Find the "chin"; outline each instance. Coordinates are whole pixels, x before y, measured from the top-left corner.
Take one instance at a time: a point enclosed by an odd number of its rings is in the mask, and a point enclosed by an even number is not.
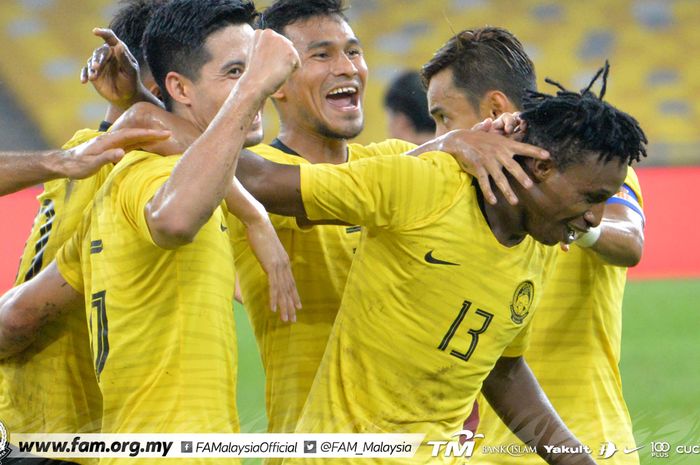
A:
[[[260,128],[250,132],[246,135],[246,139],[244,143],[244,147],[249,147],[257,145],[261,143],[263,139],[264,134],[262,128]]]

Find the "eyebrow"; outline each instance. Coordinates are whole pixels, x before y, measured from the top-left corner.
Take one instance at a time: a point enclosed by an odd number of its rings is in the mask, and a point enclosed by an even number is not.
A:
[[[334,45],[332,41],[326,40],[322,40],[318,41],[312,42],[307,46],[307,50],[312,50],[312,49],[328,47]],[[345,46],[350,45],[361,45],[360,40],[356,38],[352,38],[347,41]]]

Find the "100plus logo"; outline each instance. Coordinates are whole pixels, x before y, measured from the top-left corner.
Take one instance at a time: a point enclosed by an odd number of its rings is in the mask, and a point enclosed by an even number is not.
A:
[[[473,455],[475,446],[474,439],[479,438],[484,438],[483,434],[475,434],[471,431],[467,430],[462,430],[455,433],[450,437],[458,438],[452,441],[428,441],[425,443],[432,446],[431,455],[432,457],[436,457],[440,456],[445,457],[470,457]],[[460,442],[460,436],[464,436],[465,440]]]

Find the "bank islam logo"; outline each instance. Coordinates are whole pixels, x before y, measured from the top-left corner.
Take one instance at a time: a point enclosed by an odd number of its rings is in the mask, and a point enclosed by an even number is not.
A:
[[[484,438],[483,434],[475,434],[471,431],[467,430],[462,430],[450,436],[457,439],[450,441],[427,441],[427,445],[432,445],[431,457],[436,457],[440,456],[445,457],[472,457],[475,445],[474,439],[479,438]],[[460,436],[465,436],[465,441],[460,444]]]
[[[2,421],[0,421],[0,464],[2,463],[3,459],[9,455],[11,451],[9,444],[9,435]]]

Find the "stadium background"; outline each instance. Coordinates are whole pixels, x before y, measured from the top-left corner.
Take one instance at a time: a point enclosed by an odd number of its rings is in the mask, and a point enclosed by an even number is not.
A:
[[[700,55],[691,51],[700,40],[700,2],[689,0],[590,0],[586,2],[475,0],[350,0],[349,18],[364,47],[371,75],[366,98],[366,129],[358,139],[362,143],[386,138],[386,122],[381,103],[383,89],[392,77],[407,67],[419,67],[453,33],[465,28],[495,25],[508,28],[520,38],[537,66],[540,88],[548,90],[543,77],[551,77],[572,88],[582,87],[607,57],[613,65],[606,99],[639,118],[650,139],[649,157],[638,171],[644,192],[648,222],[644,258],[639,266],[631,271],[625,297],[622,361],[623,382],[639,445],[648,444],[641,452],[642,464],[651,463],[648,441],[667,441],[673,444],[700,444],[700,343],[695,336],[700,325],[700,214],[696,201],[700,195]],[[90,87],[79,85],[79,69],[99,41],[90,32],[93,27],[106,25],[118,5],[115,0],[1,0],[0,9],[0,150],[35,149],[59,146],[78,128],[97,126],[106,107]],[[0,199],[0,292],[11,286],[23,242],[30,230],[38,187]],[[239,393],[243,431],[263,431],[265,427],[263,408],[262,373],[254,341],[241,307],[236,308],[241,350]],[[276,114],[268,107],[265,118],[268,140],[276,133]],[[665,463],[687,463],[682,456],[670,457]],[[260,7],[269,4],[270,0],[257,2]]]

